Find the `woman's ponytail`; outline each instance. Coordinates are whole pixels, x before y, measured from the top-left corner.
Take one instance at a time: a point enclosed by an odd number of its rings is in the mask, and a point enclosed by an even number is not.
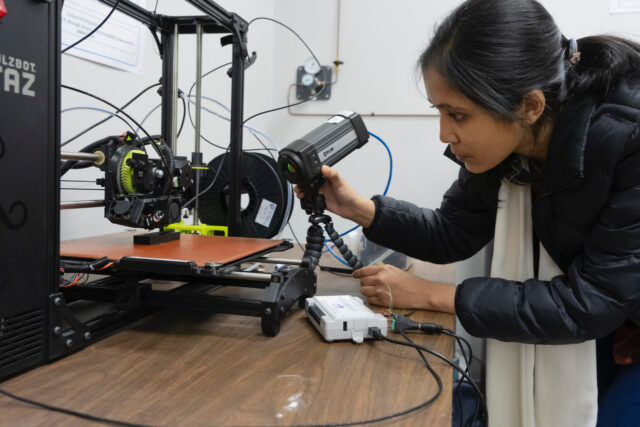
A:
[[[620,80],[635,76],[640,75],[640,44],[623,38],[605,35],[584,37],[577,42],[580,54],[579,61],[567,69],[567,94],[569,99],[580,97],[588,92],[595,94],[599,99],[603,99]]]

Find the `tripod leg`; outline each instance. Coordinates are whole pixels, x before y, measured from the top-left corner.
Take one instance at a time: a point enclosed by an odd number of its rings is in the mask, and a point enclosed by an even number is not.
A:
[[[344,242],[340,237],[333,227],[332,222],[328,222],[325,226],[325,230],[340,252],[344,258],[354,270],[356,270],[363,267],[362,263],[358,260],[356,256],[350,251]]]
[[[303,267],[307,267],[314,269],[318,263],[321,255],[324,242],[323,232],[321,227],[314,224],[309,227],[307,234],[307,240],[306,249],[302,259],[303,263]]]

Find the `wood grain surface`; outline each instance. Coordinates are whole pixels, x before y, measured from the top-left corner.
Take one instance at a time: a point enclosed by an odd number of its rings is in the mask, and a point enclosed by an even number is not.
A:
[[[360,345],[349,342],[326,343],[305,317],[303,310],[296,309],[282,321],[280,334],[272,339],[261,335],[259,318],[167,310],[153,315],[73,355],[7,380],[0,384],[1,388],[17,395],[61,407],[127,422],[163,426],[272,426],[344,423],[380,417],[403,411],[429,399],[437,390],[435,381],[425,368],[414,349],[383,342],[366,342]],[[432,356],[426,356],[445,384],[442,393],[432,406],[412,414],[375,424],[385,426],[451,426],[452,369]],[[85,420],[41,409],[0,396],[0,426],[82,426],[96,424]],[[359,294],[359,280],[320,271],[318,294]],[[417,263],[410,270],[430,279],[453,283],[454,267]],[[450,337],[416,335],[413,340],[449,357],[453,357],[453,343]],[[453,329],[454,317],[448,314],[418,311],[411,316],[416,320],[434,322]],[[299,252],[292,250],[278,256],[299,256]],[[376,311],[383,311],[382,307],[371,306]]]

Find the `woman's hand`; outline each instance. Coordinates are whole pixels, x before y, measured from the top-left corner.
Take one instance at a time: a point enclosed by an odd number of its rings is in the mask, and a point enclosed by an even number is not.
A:
[[[353,272],[353,277],[361,279],[361,293],[368,298],[368,302],[376,305],[389,306],[389,289],[393,299],[392,308],[412,308],[455,313],[455,286],[426,280],[391,265],[366,266]]]
[[[319,188],[319,193],[324,195],[326,205],[328,210],[340,216],[353,221],[361,225],[365,228],[368,228],[373,220],[375,212],[375,205],[372,201],[363,197],[356,192],[345,180],[341,178],[337,171],[326,165],[322,167],[322,173],[325,179],[325,183]],[[304,193],[297,185],[294,189],[296,196],[300,199],[304,197]]]

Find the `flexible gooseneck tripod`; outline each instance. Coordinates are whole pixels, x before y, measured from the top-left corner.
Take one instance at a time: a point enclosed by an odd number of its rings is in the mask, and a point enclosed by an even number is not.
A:
[[[310,225],[307,232],[306,245],[306,249],[302,259],[301,267],[315,269],[319,261],[324,243],[323,231],[320,225],[324,225],[324,229],[340,252],[346,262],[355,270],[360,269],[363,265],[350,250],[335,230],[330,216],[325,214],[326,205],[324,196],[318,193],[317,187],[305,191],[305,197],[301,200],[301,204],[309,216]]]

